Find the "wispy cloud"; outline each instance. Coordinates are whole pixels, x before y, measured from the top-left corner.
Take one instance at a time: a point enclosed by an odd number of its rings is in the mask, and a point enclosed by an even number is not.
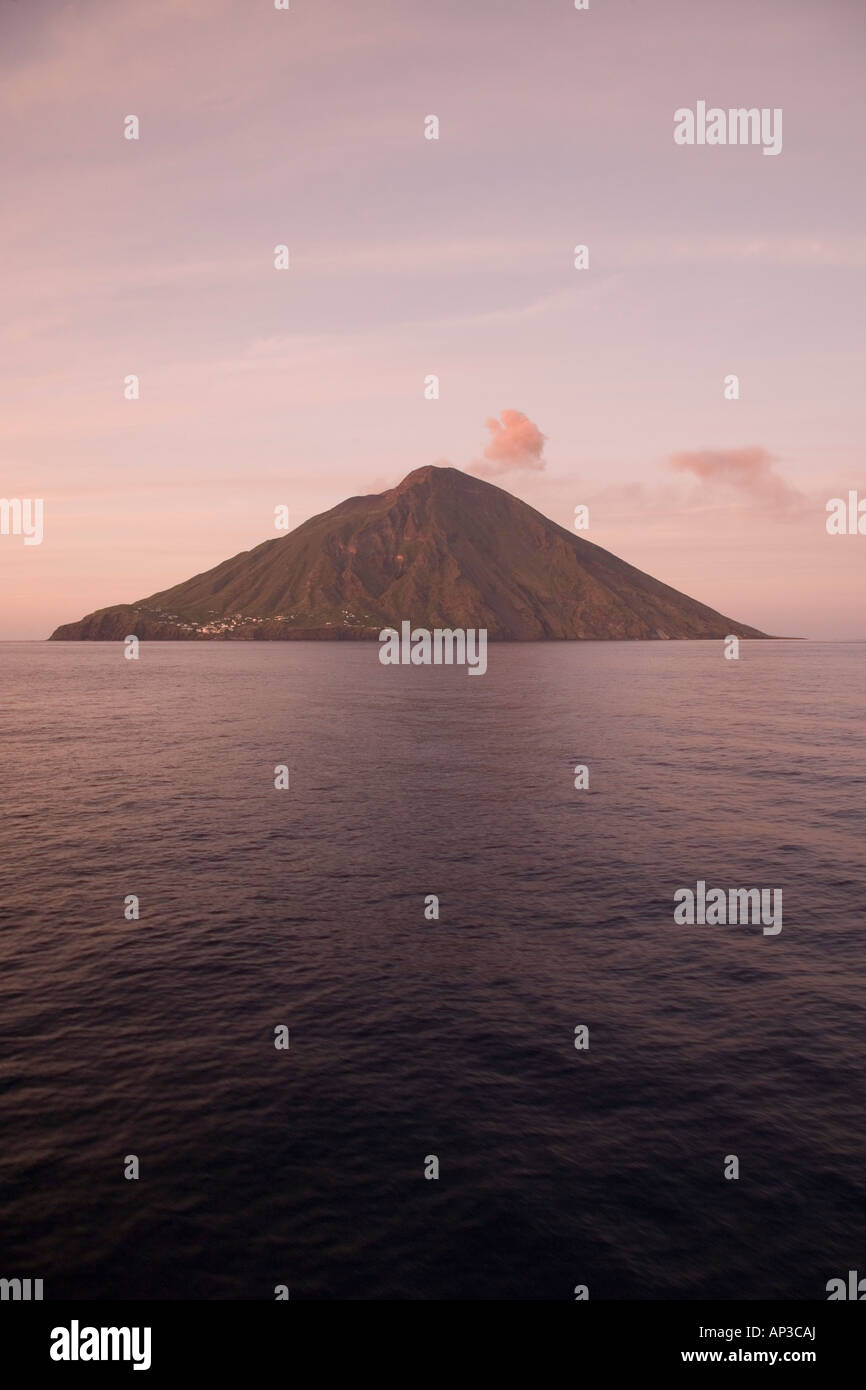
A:
[[[748,446],[736,449],[706,449],[676,453],[670,456],[669,463],[675,471],[689,473],[708,486],[719,484],[736,493],[784,512],[799,510],[806,504],[806,497],[776,472],[774,466],[779,460],[762,446]]]

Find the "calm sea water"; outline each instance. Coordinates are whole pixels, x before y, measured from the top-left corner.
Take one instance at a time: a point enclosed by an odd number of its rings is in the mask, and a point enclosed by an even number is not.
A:
[[[579,1283],[595,1298],[824,1298],[826,1280],[866,1266],[866,996],[864,992],[864,645],[743,643],[739,663],[722,659],[722,643],[492,645],[486,677],[446,668],[382,668],[371,644],[148,644],[134,663],[114,644],[0,645],[4,816],[0,884],[0,1276],[43,1277],[46,1298],[271,1299],[282,1282],[296,1299],[570,1299]],[[673,892],[701,878],[711,886],[783,888],[784,928],[674,926]],[[290,790],[274,790],[275,764],[290,766]],[[125,895],[140,897],[140,921],[123,919]],[[590,790],[574,790],[575,764],[589,765]],[[425,921],[425,895],[439,895],[440,921]],[[290,1027],[290,1051],[273,1048],[278,1024]],[[590,1027],[589,1052],[573,1048],[578,1024]],[[439,1156],[440,1180],[424,1180],[425,1157]],[[140,1158],[139,1181],[122,1176],[127,1154]],[[722,1176],[729,1154],[739,1156],[740,1180]]]

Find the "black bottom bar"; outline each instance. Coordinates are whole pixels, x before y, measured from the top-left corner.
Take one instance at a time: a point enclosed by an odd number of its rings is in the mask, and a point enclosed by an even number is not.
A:
[[[565,1307],[519,1312],[519,1305],[503,1305],[468,1303],[453,1317],[454,1304],[446,1304],[417,1324],[414,1311],[396,1315],[394,1303],[382,1315],[373,1304],[289,1301],[268,1303],[14,1303],[0,1304],[0,1374],[12,1384],[9,1374],[14,1366],[58,1379],[133,1376],[132,1384],[168,1383],[192,1374],[199,1385],[244,1374],[251,1390],[278,1369],[297,1374],[306,1365],[316,1375],[345,1361],[352,1375],[390,1371],[427,1382],[440,1364],[443,1376],[484,1363],[485,1380],[500,1361],[514,1374],[524,1362],[538,1385],[557,1380],[551,1358],[564,1355],[575,1373],[594,1365],[596,1374],[638,1370],[645,1374],[701,1366],[783,1368],[794,1364],[826,1375],[857,1368],[866,1329],[865,1311],[842,1302],[739,1303],[577,1302]]]

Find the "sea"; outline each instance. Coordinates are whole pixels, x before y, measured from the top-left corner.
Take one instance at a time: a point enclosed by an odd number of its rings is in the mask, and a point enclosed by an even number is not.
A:
[[[742,641],[735,661],[719,642],[491,644],[483,679],[459,667],[383,667],[376,643],[143,643],[136,661],[117,643],[0,644],[3,815],[0,888],[0,1276],[43,1278],[45,1299],[273,1300],[281,1288],[294,1300],[572,1300],[824,1299],[827,1281],[866,1268],[866,993],[864,989],[864,644]],[[675,893],[696,886],[782,890],[783,928],[675,922]]]

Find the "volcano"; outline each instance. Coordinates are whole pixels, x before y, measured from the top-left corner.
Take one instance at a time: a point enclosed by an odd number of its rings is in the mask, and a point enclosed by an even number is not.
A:
[[[609,640],[762,638],[767,635],[721,614],[636,569],[604,549],[563,528],[502,489],[451,467],[426,466],[413,471],[397,486],[381,494],[350,498],[278,539],[272,539],[182,583],[134,603],[108,607],[57,628],[50,640],[117,640],[133,634],[144,640],[306,640],[375,639],[383,627],[397,627],[405,620],[424,628],[485,628],[491,640]]]

